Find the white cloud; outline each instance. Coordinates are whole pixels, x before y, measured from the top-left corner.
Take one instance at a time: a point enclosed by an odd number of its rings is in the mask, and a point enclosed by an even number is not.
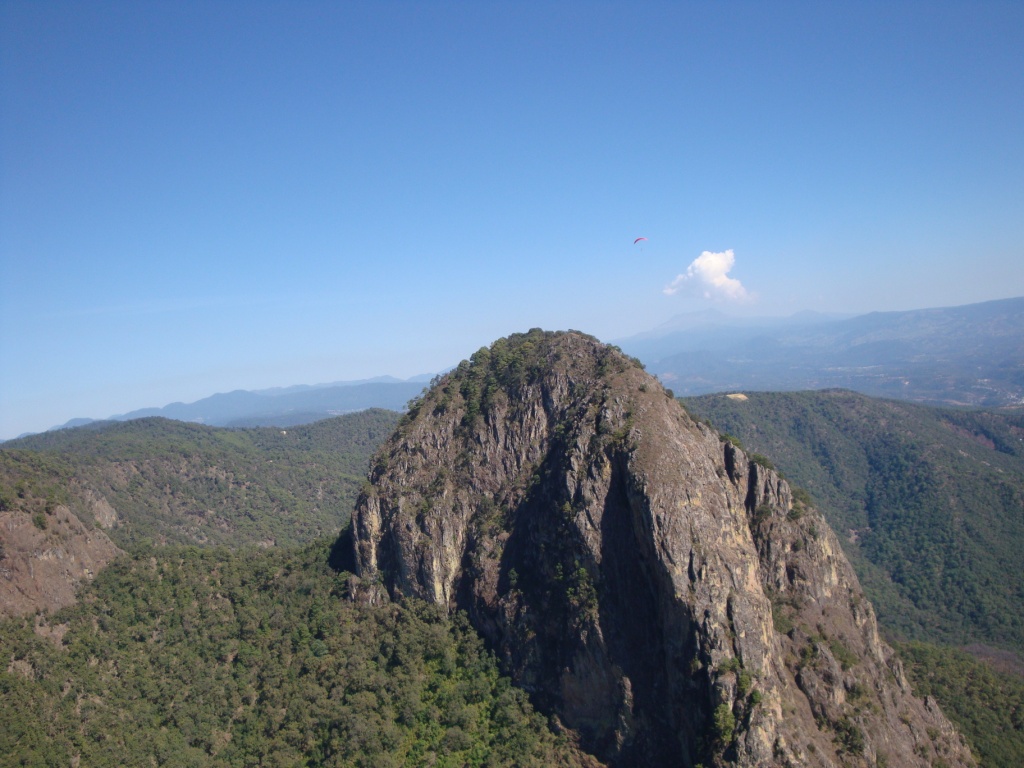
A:
[[[688,282],[696,280],[705,298],[712,299],[716,298],[732,301],[746,301],[750,295],[739,280],[727,276],[735,263],[734,251],[730,249],[720,253],[705,251],[690,264],[685,273],[680,274],[662,290],[667,295],[674,295]]]

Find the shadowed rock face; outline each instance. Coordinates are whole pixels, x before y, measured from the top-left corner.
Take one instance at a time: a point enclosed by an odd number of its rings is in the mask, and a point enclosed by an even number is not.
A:
[[[366,599],[412,595],[466,611],[511,675],[560,726],[573,731],[586,751],[612,765],[875,765],[882,757],[892,766],[929,765],[940,757],[949,765],[974,765],[964,743],[936,706],[913,698],[893,653],[878,637],[874,615],[833,535],[817,511],[796,500],[786,482],[690,416],[635,361],[583,334],[531,332],[501,340],[441,378],[413,408],[377,458],[354,516],[353,537],[360,592]]]

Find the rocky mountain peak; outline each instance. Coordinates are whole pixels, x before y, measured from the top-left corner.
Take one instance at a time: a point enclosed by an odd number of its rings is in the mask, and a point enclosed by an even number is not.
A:
[[[968,749],[934,703],[913,698],[893,651],[879,639],[874,614],[832,532],[804,494],[795,493],[763,457],[751,456],[693,418],[638,362],[584,334],[533,331],[497,341],[434,382],[377,456],[352,520],[358,591],[366,600],[418,596],[467,613],[514,679],[554,721],[600,761],[613,765],[876,766],[974,765]]]

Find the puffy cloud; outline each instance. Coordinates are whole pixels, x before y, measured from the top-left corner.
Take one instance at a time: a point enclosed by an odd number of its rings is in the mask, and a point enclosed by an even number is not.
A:
[[[674,295],[687,283],[695,280],[698,286],[702,289],[704,297],[709,299],[716,298],[732,301],[744,301],[751,297],[739,280],[727,276],[735,263],[734,252],[730,249],[720,253],[705,251],[690,264],[685,273],[680,274],[662,290],[667,295]]]

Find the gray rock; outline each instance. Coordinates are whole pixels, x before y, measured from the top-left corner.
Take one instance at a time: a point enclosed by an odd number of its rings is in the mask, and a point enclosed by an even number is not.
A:
[[[635,360],[582,334],[532,332],[500,340],[442,378],[412,408],[377,458],[352,520],[359,595],[371,600],[413,596],[465,611],[518,685],[589,753],[612,765],[873,766],[883,757],[891,766],[974,765],[970,752],[935,703],[914,699],[891,649],[878,637],[875,616],[834,536],[818,512],[795,501],[786,481],[689,415]]]

